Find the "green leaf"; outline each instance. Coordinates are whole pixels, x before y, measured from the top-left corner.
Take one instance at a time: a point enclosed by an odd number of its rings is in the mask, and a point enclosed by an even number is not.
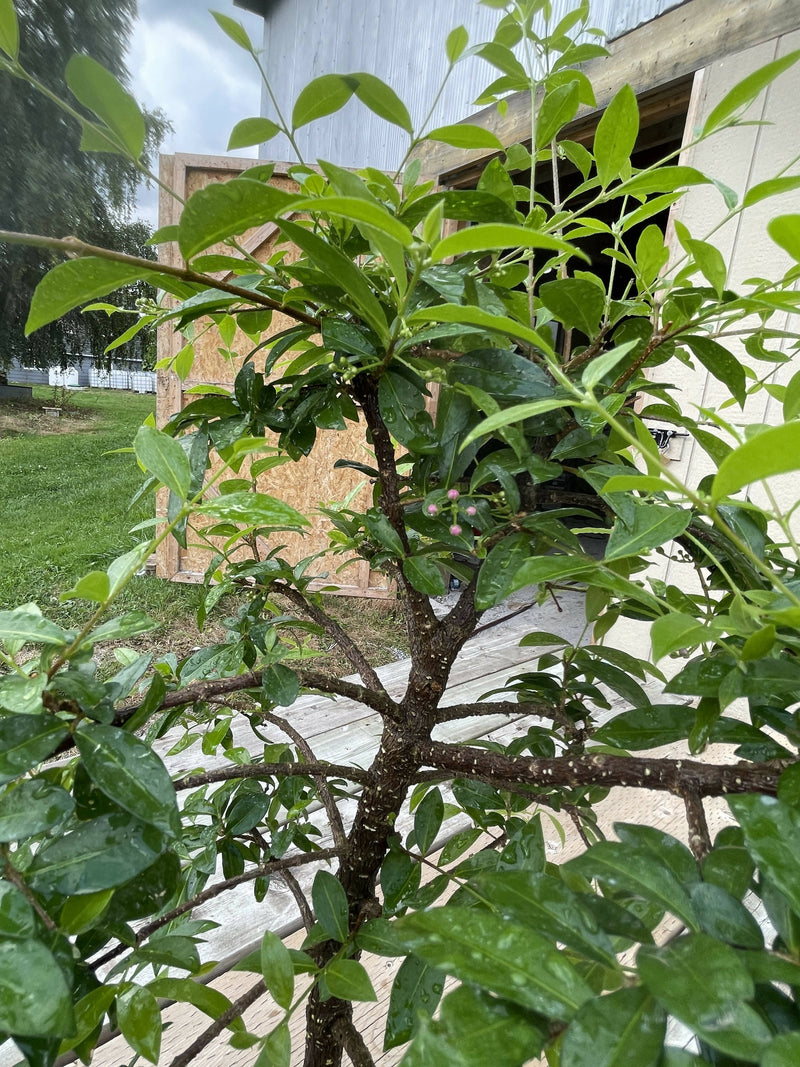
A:
[[[744,905],[719,886],[711,883],[699,883],[690,889],[691,901],[697,915],[701,929],[718,940],[746,949],[763,949],[764,938],[758,923]]]
[[[0,939],[26,939],[34,936],[37,928],[37,921],[32,906],[21,892],[4,878],[0,883]]]
[[[81,104],[97,116],[114,134],[119,142],[134,160],[138,160],[143,152],[146,133],[144,116],[134,98],[111,73],[88,55],[74,55],[68,63],[65,72],[65,79],[72,93]]]
[[[795,1031],[776,1035],[760,1060],[760,1067],[795,1067],[800,1061],[800,1032]]]
[[[24,773],[49,756],[68,733],[64,724],[49,714],[31,714],[15,715],[0,716],[0,785]]]
[[[336,284],[345,291],[367,323],[372,326],[382,341],[388,342],[388,333],[385,313],[363,274],[350,258],[329,244],[320,237],[301,226],[284,220],[279,224],[287,237],[307,254],[329,277]]]
[[[655,620],[651,627],[650,635],[653,652],[653,658],[656,663],[665,656],[682,648],[693,648],[700,644],[714,640],[717,632],[691,616],[678,612],[674,612]]]
[[[211,11],[212,16],[223,31],[231,40],[244,50],[253,55],[255,54],[254,47],[244,27],[240,23],[229,16],[219,12]]]
[[[19,30],[13,0],[0,0],[0,49],[12,60],[17,60],[19,47]]]
[[[180,832],[180,818],[174,786],[166,768],[158,755],[140,739],[120,728],[110,725],[93,724],[79,727],[74,736],[85,767],[90,777],[102,792],[120,806],[143,822],[153,825],[166,834],[177,836]]]
[[[61,786],[43,779],[32,779],[21,782],[17,787],[6,792],[0,799],[0,842],[20,841],[51,829],[70,815],[74,807],[74,800]]]
[[[411,323],[422,322],[452,322],[481,327],[489,331],[523,340],[546,352],[551,351],[551,347],[547,340],[539,333],[509,317],[495,314],[479,307],[453,304],[444,304],[428,308],[422,308],[409,315],[407,321]]]
[[[800,812],[775,798],[762,795],[749,795],[729,798],[728,803],[734,815],[742,827],[748,849],[762,872],[787,899],[795,913],[800,915]]]
[[[232,129],[227,147],[227,151],[258,145],[267,142],[281,132],[281,128],[271,120],[259,117],[241,119]]]
[[[462,450],[474,441],[495,431],[557,409],[570,406],[575,402],[571,399],[560,399],[553,397],[549,397],[529,403],[516,405],[489,416],[475,427],[466,437],[461,445]]]
[[[364,223],[378,230],[407,247],[413,243],[414,237],[409,229],[381,205],[362,198],[339,196],[303,199],[297,202],[292,209],[298,212],[320,212],[326,215],[337,215],[359,223]]]
[[[519,570],[531,557],[531,540],[529,534],[517,533],[505,538],[492,548],[480,567],[475,594],[475,603],[478,610],[483,610],[497,604],[505,598],[513,585]]]
[[[188,494],[191,481],[191,474],[189,460],[184,449],[176,439],[148,425],[142,425],[137,432],[134,441],[134,449],[137,459],[145,469],[154,475],[183,501]]]
[[[277,935],[267,929],[262,938],[260,952],[260,967],[268,990],[277,1004],[285,1010],[290,1007],[294,990],[294,968],[289,951]]]
[[[117,998],[116,1006],[118,1024],[124,1038],[135,1051],[152,1063],[157,1064],[161,1045],[162,1027],[161,1015],[156,998],[147,987],[135,986]]]
[[[99,921],[106,911],[114,893],[114,889],[108,889],[91,894],[85,894],[68,898],[61,910],[59,918],[59,925],[62,932],[70,936],[78,935],[92,929]]]
[[[632,340],[619,345],[592,359],[584,369],[581,380],[585,389],[592,389],[601,382],[604,377],[616,369],[619,364],[638,344],[637,340]]]
[[[684,532],[691,519],[691,511],[654,504],[637,504],[630,523],[623,522],[622,518],[618,518],[609,537],[605,558],[608,561],[642,553],[664,544]]]
[[[459,231],[446,237],[435,245],[431,251],[431,262],[438,262],[449,257],[474,252],[501,251],[517,248],[541,248],[577,256],[588,261],[588,256],[563,239],[536,231],[525,227],[491,223],[482,223]]]
[[[513,870],[498,872],[480,872],[470,880],[483,898],[489,900],[493,907],[504,917],[532,928],[552,941],[559,942],[605,967],[616,968],[616,959],[611,942],[602,929],[598,929],[595,917],[585,909],[578,894],[572,892],[559,878],[527,870]]]
[[[430,558],[422,555],[413,555],[403,559],[402,564],[403,573],[407,579],[416,590],[428,596],[443,596],[446,592],[446,586],[444,576],[440,567]]]
[[[72,589],[62,594],[60,598],[62,601],[70,599],[83,599],[98,603],[102,603],[108,599],[110,591],[110,581],[106,571],[93,571],[80,579]]]
[[[777,474],[785,473],[800,469],[800,423],[793,422],[764,430],[737,447],[722,462],[711,486],[711,497],[716,501],[733,494],[749,484]]]
[[[446,53],[448,60],[451,64],[455,64],[463,53],[468,43],[469,37],[466,29],[462,24],[451,30],[446,40]]]
[[[0,611],[0,640],[6,643],[16,643],[20,646],[27,642],[60,646],[66,643],[66,633],[56,624],[45,618],[37,605],[32,602],[10,610]]]
[[[613,190],[614,195],[633,195],[637,196],[648,195],[652,193],[666,193],[675,191],[683,187],[700,184],[710,184],[712,180],[696,169],[691,167],[679,165],[659,167],[637,174],[623,182]]]
[[[605,111],[598,124],[594,140],[594,153],[598,176],[601,185],[604,189],[615,179],[619,177],[624,166],[628,163],[635,144],[639,129],[639,111],[635,93],[627,83],[617,93]]]
[[[742,205],[745,209],[773,196],[786,194],[800,188],[800,175],[773,178],[759,183],[749,189],[743,198]]]
[[[417,450],[433,443],[433,425],[430,415],[425,406],[425,395],[421,387],[400,374],[390,370],[380,377],[378,396],[381,414],[391,435],[408,448]]]
[[[349,101],[355,90],[355,79],[336,74],[326,74],[313,80],[302,89],[295,102],[292,114],[292,128],[296,129],[339,110]]]
[[[244,176],[227,182],[216,182],[195,192],[184,206],[179,223],[178,240],[182,255],[188,260],[198,253],[229,237],[245,233],[248,229],[276,219],[291,209],[300,196]]]
[[[456,148],[469,149],[476,149],[485,148],[502,151],[503,147],[502,142],[489,130],[481,126],[465,122],[435,128],[425,135],[426,139],[447,144]]]
[[[391,87],[374,75],[366,72],[360,72],[348,77],[356,80],[355,95],[364,105],[384,120],[400,127],[409,133],[413,133],[413,125],[407,109],[403,103]]]
[[[767,231],[770,237],[795,260],[800,260],[800,214],[787,214],[771,219],[767,225]]]
[[[30,1037],[65,1037],[73,1030],[73,1015],[70,992],[63,972],[50,951],[36,940],[0,942],[0,1029],[8,1034]]]
[[[590,879],[596,878],[602,884],[634,894],[673,914],[692,929],[697,929],[698,924],[688,896],[668,867],[648,851],[611,841],[602,841],[592,846],[587,852],[565,864],[565,869],[576,872]]]
[[[605,300],[603,290],[594,283],[582,278],[565,278],[548,282],[540,286],[538,293],[544,305],[566,329],[577,329],[591,340],[595,335],[604,312]]]
[[[766,64],[746,77],[730,90],[709,114],[702,131],[703,137],[725,124],[752,103],[758,96],[775,78],[795,64],[800,57],[800,49]]]
[[[772,1036],[769,1027],[747,1002],[753,998],[755,990],[749,973],[732,948],[703,933],[694,933],[679,938],[660,948],[645,946],[640,949],[637,960],[640,975],[647,988],[664,1006],[669,1013],[691,1028],[702,1040],[726,1054],[747,1061],[757,1061]]]
[[[50,841],[40,849],[30,869],[31,880],[36,889],[70,895],[77,893],[91,893],[123,884],[154,863],[163,850],[165,842],[156,829],[135,819],[126,812],[115,812],[81,823],[70,833]]]
[[[577,81],[571,80],[550,90],[543,99],[539,107],[536,128],[536,149],[542,149],[555,139],[562,127],[573,120],[577,113],[580,102],[580,87]]]
[[[190,1004],[213,1019],[217,1019],[232,1006],[229,998],[211,986],[200,983],[190,978],[160,977],[149,983],[148,988],[156,998],[162,998]],[[243,1030],[243,1023],[237,1018],[228,1025],[231,1030]]]
[[[577,1010],[592,994],[589,987],[563,954],[554,948],[551,942],[525,927],[490,913],[462,908],[446,907],[408,915],[398,920],[393,926],[402,945],[438,969],[464,982],[473,983],[517,1004],[560,1020],[569,1020]]]
[[[208,515],[222,520],[256,526],[290,529],[309,525],[308,520],[293,508],[284,502],[266,494],[243,491],[237,491],[210,499],[196,509],[198,513]]]
[[[561,1052],[561,1062],[567,1067],[627,1067],[634,1064],[638,1067],[656,1067],[660,1062],[666,1030],[666,1014],[642,988],[621,989],[590,1001],[581,1008],[567,1029]]]
[[[271,664],[263,673],[262,682],[262,691],[266,700],[270,703],[285,707],[291,706],[299,695],[300,685],[298,678],[294,671],[282,664]]]
[[[159,277],[156,270],[151,271],[138,267],[90,256],[85,256],[59,264],[47,273],[39,283],[33,295],[25,328],[26,336],[92,299],[106,294],[132,282],[142,280],[158,284]]]
[[[727,264],[719,249],[707,242],[689,238],[685,242],[685,246],[692,255],[697,267],[715,291],[718,298],[722,298],[727,276]]]
[[[424,854],[428,852],[440,830],[444,815],[444,804],[440,790],[436,786],[425,795],[415,811],[414,832],[417,848]]]
[[[346,894],[339,880],[329,872],[321,870],[316,874],[312,888],[312,901],[316,918],[330,939],[343,943],[347,940],[349,929],[349,908]]]
[[[444,984],[443,975],[424,961],[410,954],[402,963],[395,977],[391,991],[383,1046],[385,1051],[409,1041],[418,1028],[417,1013],[422,1012],[431,1017],[440,1000]]]
[[[787,384],[783,400],[783,413],[784,421],[788,422],[796,418],[800,413],[800,371],[797,371]]]
[[[537,556],[529,558],[523,562],[513,577],[508,591],[508,595],[528,585],[565,580],[582,580],[598,569],[594,560],[571,556]]]
[[[377,1001],[377,997],[366,969],[357,961],[350,959],[338,959],[329,964],[325,969],[324,974],[326,983],[331,994],[340,999],[350,1001]]]
[[[714,377],[728,387],[731,393],[741,406],[745,403],[747,385],[744,368],[738,359],[720,344],[708,337],[696,336],[685,336],[683,342]]]
[[[282,1021],[264,1040],[262,1050],[255,1062],[254,1067],[290,1067],[291,1057],[291,1034],[287,1023]]]

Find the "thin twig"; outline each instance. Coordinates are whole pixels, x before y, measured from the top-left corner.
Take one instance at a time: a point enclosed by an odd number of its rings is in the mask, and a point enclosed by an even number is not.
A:
[[[262,978],[249,990],[239,998],[205,1030],[200,1035],[192,1044],[172,1060],[170,1067],[186,1067],[197,1056],[234,1020],[238,1018],[266,992],[266,984]]]
[[[681,792],[684,803],[689,833],[688,838],[689,847],[697,860],[702,861],[712,848],[712,844],[702,799],[700,791],[687,782]]]
[[[261,779],[273,777],[303,776],[310,777],[321,775],[331,778],[343,778],[362,784],[369,784],[373,779],[369,771],[345,765],[336,765],[323,762],[311,763],[295,763],[283,762],[277,763],[239,765],[185,776],[174,781],[176,790],[190,789],[213,783],[242,779]]]
[[[301,916],[302,921],[306,931],[310,931],[314,924],[314,917],[305,895],[297,879],[289,869],[284,869],[278,874],[292,894],[294,898]]]
[[[20,874],[7,858],[3,872],[3,877],[17,888],[22,894],[42,921],[43,925],[51,932],[58,929],[57,924],[44,909]]]

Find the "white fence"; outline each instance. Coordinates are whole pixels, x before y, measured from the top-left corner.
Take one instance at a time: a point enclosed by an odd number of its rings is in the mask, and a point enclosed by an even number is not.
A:
[[[156,393],[156,373],[152,371],[113,369],[109,371],[92,368],[89,374],[89,381],[90,387],[132,390],[139,393]]]

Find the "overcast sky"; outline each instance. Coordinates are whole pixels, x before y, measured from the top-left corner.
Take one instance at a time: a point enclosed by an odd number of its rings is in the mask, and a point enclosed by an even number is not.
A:
[[[263,20],[234,6],[232,0],[138,0],[139,18],[128,55],[128,65],[133,81],[133,92],[139,102],[150,108],[161,106],[175,129],[160,148],[163,153],[182,152],[224,155],[230,130],[239,119],[258,115],[260,111],[260,80],[255,66],[243,51],[226,37],[209,13],[210,8],[232,16],[244,25],[257,48],[261,46]],[[142,190],[139,201],[139,214],[155,227],[157,198],[155,190]],[[248,150],[236,154],[249,155]]]

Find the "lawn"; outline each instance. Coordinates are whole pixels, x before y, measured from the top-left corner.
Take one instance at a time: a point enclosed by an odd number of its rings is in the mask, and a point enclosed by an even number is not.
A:
[[[60,419],[44,414],[41,406],[54,403],[53,389],[45,387],[34,388],[34,404],[19,404],[0,400],[0,524],[3,559],[0,571],[0,610],[34,600],[48,616],[67,626],[85,619],[90,608],[80,601],[61,602],[59,597],[90,569],[104,569],[114,557],[133,547],[137,539],[129,530],[153,514],[154,498],[149,494],[132,509],[128,506],[143,478],[132,454],[115,451],[129,447],[137,429],[155,406],[155,397],[114,390],[90,390],[68,393],[56,402],[63,405]],[[134,578],[116,605],[121,610],[142,610],[160,623],[159,630],[132,643],[152,645],[154,637],[162,650],[185,654],[201,641],[194,618],[204,589],[142,576]],[[331,597],[327,605],[377,665],[390,660],[405,646],[405,634],[388,605]],[[330,665],[340,673],[350,673],[352,668],[334,657]],[[322,653],[329,651],[329,642],[322,639],[313,641]],[[235,603],[224,605],[235,612]]]

